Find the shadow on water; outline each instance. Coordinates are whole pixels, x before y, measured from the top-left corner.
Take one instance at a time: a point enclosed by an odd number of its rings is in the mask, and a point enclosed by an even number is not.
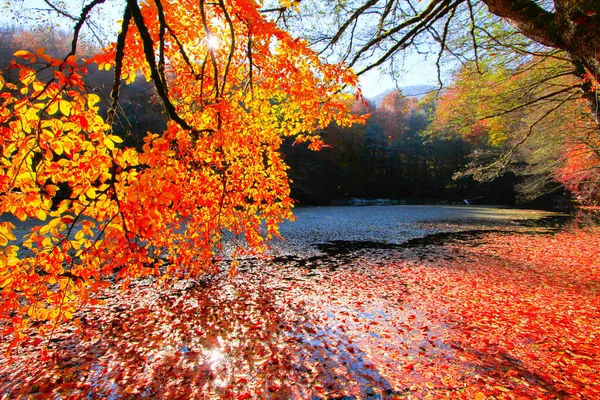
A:
[[[450,232],[438,232],[419,237],[409,239],[401,243],[389,243],[370,240],[333,240],[322,243],[312,244],[321,254],[305,258],[297,255],[283,255],[272,258],[272,262],[281,265],[291,265],[311,269],[318,268],[329,268],[334,270],[340,265],[348,262],[363,254],[375,251],[402,251],[408,249],[423,249],[429,246],[441,246],[453,243],[459,243],[464,246],[478,246],[478,242],[486,235],[494,233],[510,235],[515,234],[549,234],[556,233],[573,223],[580,221],[573,215],[561,214],[535,219],[516,220],[512,226],[493,228],[472,229]],[[589,218],[579,224],[589,224]]]

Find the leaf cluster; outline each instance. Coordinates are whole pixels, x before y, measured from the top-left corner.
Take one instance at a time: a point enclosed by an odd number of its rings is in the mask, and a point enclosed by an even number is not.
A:
[[[14,344],[23,339],[22,331],[32,322],[42,333],[52,329],[56,324],[71,319],[79,304],[92,301],[96,291],[118,280],[126,281],[149,275],[161,275],[167,280],[214,272],[225,252],[224,241],[235,248],[225,256],[234,259],[249,249],[263,249],[264,240],[278,235],[277,224],[292,217],[286,166],[278,153],[283,137],[292,135],[319,148],[319,138],[310,134],[334,121],[343,126],[365,119],[347,113],[345,86],[356,84],[356,77],[341,65],[323,63],[304,41],[297,40],[265,18],[254,1],[232,0],[213,3],[157,1],[139,4],[128,0],[118,41],[95,56],[80,61],[72,50],[64,59],[51,56],[41,48],[34,52],[19,50],[9,68],[19,73],[16,84],[0,78],[0,150],[0,214],[14,215],[19,222],[1,222],[0,238],[2,305],[0,312],[6,333],[14,334]],[[152,82],[170,120],[164,132],[148,132],[141,148],[128,147],[112,129],[121,86],[141,78]],[[92,65],[115,72],[110,106],[105,119],[100,113],[98,95],[88,92],[84,75]],[[25,238],[16,238],[16,227],[31,221],[36,225]],[[98,1],[85,8],[78,27]],[[51,71],[50,78],[42,81],[40,71]]]

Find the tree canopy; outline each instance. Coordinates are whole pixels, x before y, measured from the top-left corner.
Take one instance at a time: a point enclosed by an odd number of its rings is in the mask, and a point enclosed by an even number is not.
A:
[[[595,82],[598,75],[598,48],[600,44],[600,5],[594,0],[537,1],[531,0],[433,0],[425,1],[367,0],[363,1],[335,1],[329,2],[303,1],[300,24],[305,25],[307,21],[314,21],[304,31],[311,42],[321,50],[322,54],[343,59],[351,67],[356,68],[359,75],[379,66],[387,65],[394,71],[407,51],[438,52],[438,67],[444,55],[449,55],[461,61],[478,59],[481,55],[498,53],[503,50],[523,56],[546,54],[559,50],[572,65],[580,81],[578,86],[592,106],[596,104],[596,93]],[[590,108],[598,120],[595,106]],[[287,23],[284,14],[281,18]]]
[[[116,278],[130,279],[148,275],[161,275],[167,279],[194,276],[219,269],[225,237],[236,248],[228,256],[233,274],[236,255],[250,248],[261,249],[264,239],[277,235],[277,223],[291,217],[288,179],[279,151],[283,136],[294,136],[318,149],[321,140],[313,133],[335,121],[342,126],[365,120],[347,112],[345,85],[356,86],[357,76],[340,64],[324,64],[306,42],[293,37],[262,14],[258,5],[252,0],[127,2],[117,41],[92,57],[81,59],[77,56],[79,33],[88,16],[102,0],[95,0],[86,5],[76,22],[69,52],[64,56],[49,55],[42,47],[34,51],[18,50],[6,74],[0,77],[2,96],[0,110],[2,162],[0,166],[0,214],[10,214],[35,226],[20,247],[13,221],[0,222],[0,286],[2,290],[1,318],[11,322],[3,326],[5,333],[15,332],[15,344],[31,321],[40,321],[39,332],[48,331],[58,322],[71,319],[78,303],[92,301],[94,291],[111,283]],[[152,81],[169,121],[164,132],[148,132],[140,149],[122,145],[123,138],[115,134],[114,123],[122,83],[130,83],[139,79]],[[85,75],[92,66],[113,71],[114,77],[106,117],[99,113],[100,95],[86,84]]]
[[[595,1],[488,1],[460,0],[402,1],[387,0],[383,1],[366,1],[302,2],[305,17],[297,21],[290,15],[281,18],[291,25],[316,20],[305,35],[324,56],[344,60],[360,75],[378,67],[401,77],[403,59],[410,53],[427,53],[436,61],[442,86],[444,68],[456,67],[454,82],[444,91],[433,131],[446,137],[459,132],[474,143],[491,147],[478,152],[468,172],[484,178],[496,177],[509,168],[528,178],[522,187],[533,196],[552,186],[543,183],[548,177],[567,186],[582,200],[592,204],[597,171],[600,164],[598,114],[598,44],[600,29],[600,5]],[[553,168],[532,153],[531,148],[536,148],[552,159]],[[564,176],[577,177],[581,184],[569,185]],[[580,154],[585,160],[568,160]],[[561,160],[570,167],[556,165]],[[523,169],[522,164],[528,164],[531,168]]]

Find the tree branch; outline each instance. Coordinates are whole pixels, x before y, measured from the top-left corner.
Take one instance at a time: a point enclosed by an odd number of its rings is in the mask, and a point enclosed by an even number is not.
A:
[[[152,39],[144,21],[143,16],[136,0],[127,0],[134,22],[138,29],[143,45],[146,61],[149,65],[151,73],[151,79],[153,80],[159,96],[163,102],[167,115],[184,129],[189,130],[194,130],[177,112],[175,107],[170,101],[167,89],[164,84],[159,72],[155,59],[154,46]]]
[[[125,41],[131,21],[132,17],[131,11],[129,6],[126,6],[121,29],[117,39],[116,50],[114,80],[113,87],[111,93],[112,104],[107,113],[107,119],[106,121],[109,126],[112,126],[115,114],[118,104],[121,80],[121,75],[123,64]]]
[[[104,3],[105,0],[93,0],[91,3],[84,7],[80,16],[74,28],[74,32],[72,41],[71,50],[67,56],[74,55],[76,52],[77,44],[79,36],[80,31],[83,25],[86,21],[90,12],[91,12],[94,7],[100,4]],[[50,4],[49,1],[45,3]]]
[[[360,75],[382,64],[399,50],[404,48],[410,44],[415,37],[429,26],[433,22],[442,18],[466,0],[456,0],[453,2],[449,0],[442,0],[441,2],[437,1],[431,3],[429,7],[421,14],[402,23],[392,29],[388,30],[385,34],[375,38],[364,45],[357,53],[349,65],[351,68],[360,58],[362,53],[366,51],[383,40],[398,32],[404,28],[415,25],[412,29],[399,40],[382,56],[376,61],[361,70],[357,75]],[[439,8],[434,6],[439,4]]]

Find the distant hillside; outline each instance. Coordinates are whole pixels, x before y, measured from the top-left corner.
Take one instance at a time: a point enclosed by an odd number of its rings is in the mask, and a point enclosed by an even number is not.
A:
[[[413,85],[409,86],[404,86],[400,88],[404,96],[411,98],[412,97],[420,99],[428,93],[432,91],[437,89],[439,87],[432,85]],[[396,88],[391,88],[369,99],[369,101],[373,103],[378,106],[386,95],[396,90]]]

